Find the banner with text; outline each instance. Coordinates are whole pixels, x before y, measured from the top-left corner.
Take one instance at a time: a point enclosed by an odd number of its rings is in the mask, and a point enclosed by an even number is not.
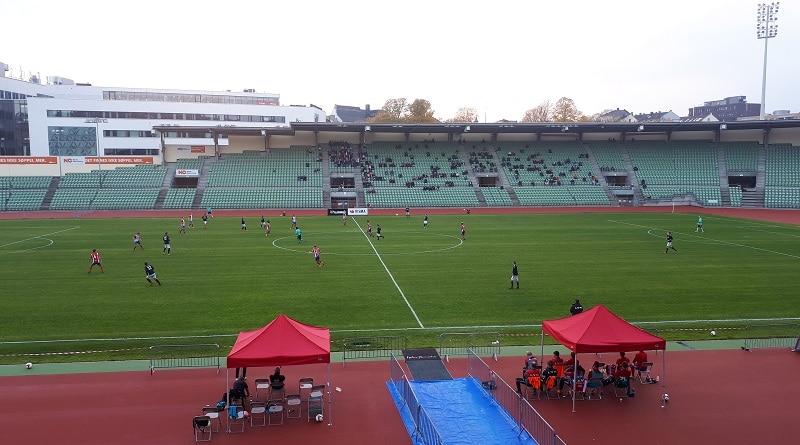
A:
[[[92,156],[87,156],[85,159],[85,164],[126,164],[130,165],[139,164],[154,164],[154,157],[127,157],[105,156],[100,157]]]
[[[368,208],[348,208],[347,211],[349,216],[367,216],[369,213]]]
[[[54,164],[58,164],[58,158],[54,156],[36,157],[32,156],[0,156],[0,164],[28,165]]]

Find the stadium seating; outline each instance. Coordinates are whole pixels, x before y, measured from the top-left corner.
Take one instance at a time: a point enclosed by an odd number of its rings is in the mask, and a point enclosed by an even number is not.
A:
[[[186,209],[191,208],[196,194],[196,188],[171,188],[167,191],[163,205],[163,208],[168,209]]]

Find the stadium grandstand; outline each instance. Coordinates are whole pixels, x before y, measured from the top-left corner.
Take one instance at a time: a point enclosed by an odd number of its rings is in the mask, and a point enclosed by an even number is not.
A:
[[[713,207],[800,208],[800,121],[749,121],[721,126],[717,123],[587,124],[439,124],[411,125],[296,122],[289,126],[244,128],[153,125],[157,156],[123,158],[79,156],[5,157],[0,176],[0,211],[172,209],[339,209],[346,207],[399,208],[414,207],[603,206],[656,206],[677,204]],[[198,133],[209,135],[212,145],[201,150],[188,149],[169,134]]]
[[[732,122],[652,122],[387,124],[339,122],[315,106],[280,105],[280,95],[247,89],[241,92],[98,87],[54,76],[45,84],[0,76],[0,98],[7,113],[0,115],[0,211],[228,208],[233,209],[341,209],[347,207],[403,208],[408,207],[619,206],[693,205],[715,207],[800,208],[799,173],[800,119],[745,120]]]

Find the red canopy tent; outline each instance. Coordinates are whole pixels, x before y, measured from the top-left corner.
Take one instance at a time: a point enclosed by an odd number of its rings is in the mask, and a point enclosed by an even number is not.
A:
[[[269,324],[257,330],[240,332],[236,341],[227,357],[226,368],[284,366],[323,363],[328,363],[328,380],[327,384],[328,392],[328,425],[332,424],[330,384],[331,377],[330,360],[330,329],[305,324],[292,319],[281,313]]]
[[[602,305],[598,305],[579,314],[556,320],[542,321],[542,348],[544,343],[544,333],[548,334],[560,343],[576,353],[576,360],[579,353],[623,352],[639,350],[666,350],[666,341],[643,330],[629,323],[612,312]],[[665,359],[662,360],[664,368],[661,382],[666,388]]]

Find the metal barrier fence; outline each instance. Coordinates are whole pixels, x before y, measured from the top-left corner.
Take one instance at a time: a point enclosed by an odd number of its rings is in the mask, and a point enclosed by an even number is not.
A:
[[[420,405],[407,377],[394,354],[390,354],[390,377],[393,385],[401,396],[404,404],[408,407],[415,425],[415,429],[412,439],[416,438],[426,445],[443,445],[442,438],[424,408]]]
[[[470,350],[468,356],[468,374],[482,382],[490,381],[495,382],[488,391],[496,403],[503,408],[517,425],[520,435],[525,431],[539,444],[566,445],[562,438],[558,436],[552,427],[533,407],[526,399],[519,394],[498,375],[478,356]]]
[[[381,357],[390,357],[395,354],[402,355],[402,350],[407,348],[408,338],[403,336],[384,336],[380,337],[368,337],[348,338],[343,340],[343,356],[342,354],[343,367],[347,360],[360,359],[371,359]]]
[[[486,356],[490,356],[496,360],[500,353],[500,334],[497,332],[478,332],[474,333],[445,333],[440,335],[440,347],[437,352],[449,361],[449,356],[468,356],[471,349],[476,355]]]
[[[219,352],[220,346],[217,344],[185,344],[183,345],[158,345],[150,347],[150,373],[152,374],[157,369],[180,368],[207,367],[216,367],[218,375],[220,371],[220,356]]]
[[[744,329],[744,345],[741,347],[746,350],[761,348],[788,348],[795,349],[798,342],[800,330],[800,324],[768,324],[766,325],[758,325],[746,326]]]

